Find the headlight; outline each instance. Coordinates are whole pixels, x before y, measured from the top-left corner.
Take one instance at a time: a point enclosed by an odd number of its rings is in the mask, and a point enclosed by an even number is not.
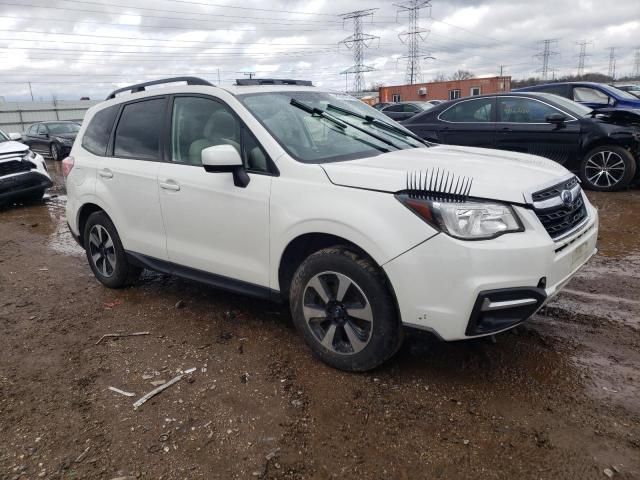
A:
[[[429,224],[453,237],[466,240],[491,239],[506,233],[525,231],[514,210],[508,205],[490,202],[451,202],[412,198],[406,194],[400,194],[396,196],[404,205]]]
[[[27,150],[23,156],[23,160],[32,160],[36,158],[36,154],[32,151],[31,150]]]

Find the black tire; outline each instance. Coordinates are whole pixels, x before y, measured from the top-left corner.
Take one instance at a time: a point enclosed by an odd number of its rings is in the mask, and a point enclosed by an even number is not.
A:
[[[628,187],[636,174],[637,166],[637,162],[631,153],[627,150],[621,147],[612,145],[605,145],[593,149],[586,154],[580,166],[580,175],[584,187],[591,190],[600,191],[617,191]]]
[[[403,330],[398,316],[395,302],[383,273],[372,261],[357,254],[345,247],[338,247],[325,248],[309,256],[298,268],[293,277],[290,292],[290,305],[294,324],[316,356],[329,365],[340,370],[360,372],[370,370],[382,364],[394,355],[400,347],[403,339]],[[322,320],[315,318],[309,322],[305,316],[305,308],[309,308],[309,295],[317,295],[310,282],[328,275],[326,282],[330,282],[331,275],[338,275],[350,281],[348,289],[343,296],[344,303],[337,301],[338,284],[323,284],[334,288],[335,292],[330,294],[331,288],[325,291],[331,300],[321,305],[315,312],[325,309],[326,318]],[[364,322],[365,326],[357,329],[362,338],[367,337],[367,342],[353,343],[347,332],[349,327],[351,335],[357,330],[350,326],[356,321],[360,327],[363,320],[350,316],[368,302],[372,322]],[[336,324],[330,347],[325,346],[320,336],[328,337],[332,324]],[[334,321],[333,314],[328,313],[330,309],[339,311],[342,304],[343,319]],[[355,298],[365,302],[355,307],[353,302]],[[361,349],[357,352],[353,345],[357,345]],[[317,296],[317,301],[323,301]]]
[[[45,193],[45,189],[42,189],[21,197],[21,200],[26,203],[37,203],[41,202],[43,198]]]
[[[105,212],[95,212],[89,216],[84,229],[83,238],[88,263],[97,279],[105,286],[116,289],[124,287],[134,282],[140,275],[142,269],[129,263],[115,226]],[[103,260],[95,260],[93,255],[102,255]],[[102,235],[105,230],[108,236]],[[105,241],[108,237],[112,242]],[[100,246],[98,242],[102,242],[102,249]]]
[[[60,148],[56,143],[51,143],[49,148],[49,152],[51,157],[54,161],[56,161],[60,160],[61,149]]]

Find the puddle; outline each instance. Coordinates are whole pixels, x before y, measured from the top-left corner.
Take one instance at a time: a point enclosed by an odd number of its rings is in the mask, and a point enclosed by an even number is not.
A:
[[[640,190],[636,189],[627,191],[610,193],[604,192],[586,192],[590,200],[598,209],[600,217],[600,227],[598,243],[600,254],[608,257],[627,256],[640,257]]]

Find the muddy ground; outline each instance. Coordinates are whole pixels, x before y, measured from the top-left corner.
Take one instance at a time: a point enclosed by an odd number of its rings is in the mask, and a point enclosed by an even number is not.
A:
[[[411,333],[398,355],[381,368],[369,374],[349,374],[333,370],[313,358],[298,336],[284,307],[222,292],[185,280],[147,272],[133,288],[112,292],[98,284],[66,229],[59,164],[49,162],[58,183],[44,204],[11,207],[0,211],[0,479],[65,478],[230,479],[234,478],[339,479],[537,479],[640,478],[640,190],[590,196],[600,209],[602,226],[599,253],[548,308],[518,329],[489,340],[443,344],[423,334]],[[191,367],[197,369],[135,411],[133,400]],[[106,333],[145,331],[150,335],[97,341]],[[136,394],[131,398],[108,390],[109,385]]]

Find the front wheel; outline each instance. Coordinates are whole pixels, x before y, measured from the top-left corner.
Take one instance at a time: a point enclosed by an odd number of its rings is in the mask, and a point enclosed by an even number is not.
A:
[[[52,143],[50,146],[50,155],[52,159],[56,161],[60,160],[60,148],[56,143]]]
[[[121,288],[134,282],[139,276],[143,269],[129,264],[117,231],[109,217],[103,212],[95,212],[89,216],[84,229],[83,237],[86,254],[89,264],[95,276],[101,283],[110,288]]]
[[[324,249],[313,254],[300,265],[293,278],[290,294],[290,304],[294,323],[315,355],[334,368],[350,371],[365,371],[375,368],[390,358],[399,349],[402,339],[402,330],[394,301],[381,270],[371,261],[345,248],[336,247]]]
[[[636,161],[632,154],[627,150],[621,147],[611,145],[598,147],[592,150],[586,154],[581,165],[580,175],[586,188],[598,191],[616,191],[627,187],[631,182],[635,175],[637,166]]]

